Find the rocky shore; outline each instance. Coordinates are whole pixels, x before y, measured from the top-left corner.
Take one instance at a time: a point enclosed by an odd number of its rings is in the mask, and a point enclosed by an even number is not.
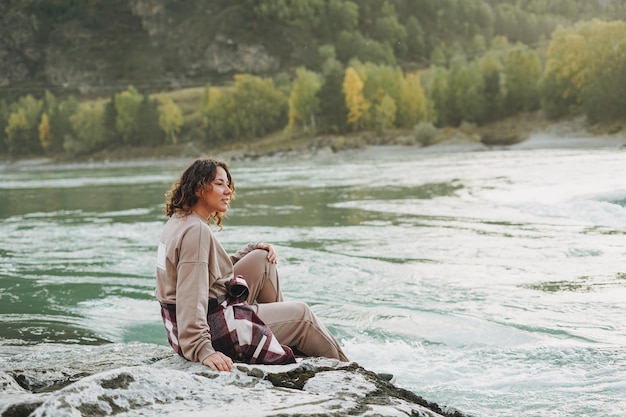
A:
[[[324,358],[300,358],[297,364],[280,366],[238,364],[232,373],[214,372],[202,365],[189,362],[172,353],[169,347],[139,343],[94,346],[76,345],[41,345],[20,349],[22,353],[0,357],[0,417],[51,416],[183,416],[188,417],[212,415],[245,416],[376,416],[470,417],[459,410],[435,404],[411,392],[389,383],[355,363],[347,363]]]

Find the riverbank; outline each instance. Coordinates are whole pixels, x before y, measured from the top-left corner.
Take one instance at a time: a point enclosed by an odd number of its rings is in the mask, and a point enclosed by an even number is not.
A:
[[[583,117],[555,121],[546,119],[540,112],[522,114],[481,126],[465,124],[457,128],[446,128],[436,129],[427,143],[421,143],[413,130],[395,130],[382,133],[363,132],[340,135],[327,135],[311,137],[290,137],[280,132],[250,141],[212,145],[200,140],[172,145],[124,147],[104,150],[92,154],[75,157],[60,155],[12,159],[5,155],[0,155],[0,165],[6,164],[25,166],[65,163],[103,163],[131,161],[170,159],[187,159],[210,155],[229,160],[255,160],[329,158],[336,154],[344,155],[376,152],[405,151],[407,147],[416,152],[437,152],[482,151],[508,149],[567,148],[611,148],[620,149],[626,146],[626,129],[616,125],[606,126],[588,124]]]

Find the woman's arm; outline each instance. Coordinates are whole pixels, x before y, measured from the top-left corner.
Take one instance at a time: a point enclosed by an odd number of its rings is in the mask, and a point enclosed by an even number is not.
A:
[[[198,223],[187,230],[182,237],[179,244],[179,257],[177,265],[176,296],[176,315],[179,343],[185,357],[193,362],[202,362],[215,351],[212,345],[210,330],[207,320],[209,289],[208,254],[211,238],[209,233],[208,226]]]

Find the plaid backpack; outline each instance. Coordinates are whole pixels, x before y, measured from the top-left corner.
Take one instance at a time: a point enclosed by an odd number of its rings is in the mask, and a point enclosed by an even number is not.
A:
[[[210,299],[207,320],[210,329],[212,344],[214,349],[223,353],[235,361],[245,362],[252,364],[282,364],[295,363],[295,357],[291,348],[278,342],[271,330],[257,315],[247,302],[249,291],[247,284],[242,276],[236,276],[226,284],[227,294],[216,299]],[[176,318],[176,304],[161,304],[162,317],[168,334],[168,340],[173,349],[183,357],[182,350],[178,344]]]

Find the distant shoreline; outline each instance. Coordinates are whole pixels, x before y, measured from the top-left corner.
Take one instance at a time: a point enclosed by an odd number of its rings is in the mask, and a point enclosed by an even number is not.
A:
[[[358,134],[326,136],[304,139],[281,140],[276,143],[264,138],[254,141],[211,148],[201,141],[155,147],[130,147],[107,150],[75,158],[63,156],[39,156],[28,158],[12,159],[6,155],[0,155],[0,167],[15,167],[26,168],[34,166],[78,164],[104,164],[130,162],[148,163],[160,160],[185,160],[209,155],[233,161],[327,158],[338,156],[366,154],[371,155],[381,151],[386,153],[405,152],[408,147],[418,153],[464,152],[502,150],[561,149],[626,149],[626,132],[619,130],[615,133],[606,133],[606,127],[589,127],[582,118],[571,119],[553,122],[547,121],[537,114],[526,114],[488,125],[477,127],[442,128],[444,139],[431,145],[407,144],[407,139],[412,136],[412,131],[396,131],[379,135],[368,132]]]

